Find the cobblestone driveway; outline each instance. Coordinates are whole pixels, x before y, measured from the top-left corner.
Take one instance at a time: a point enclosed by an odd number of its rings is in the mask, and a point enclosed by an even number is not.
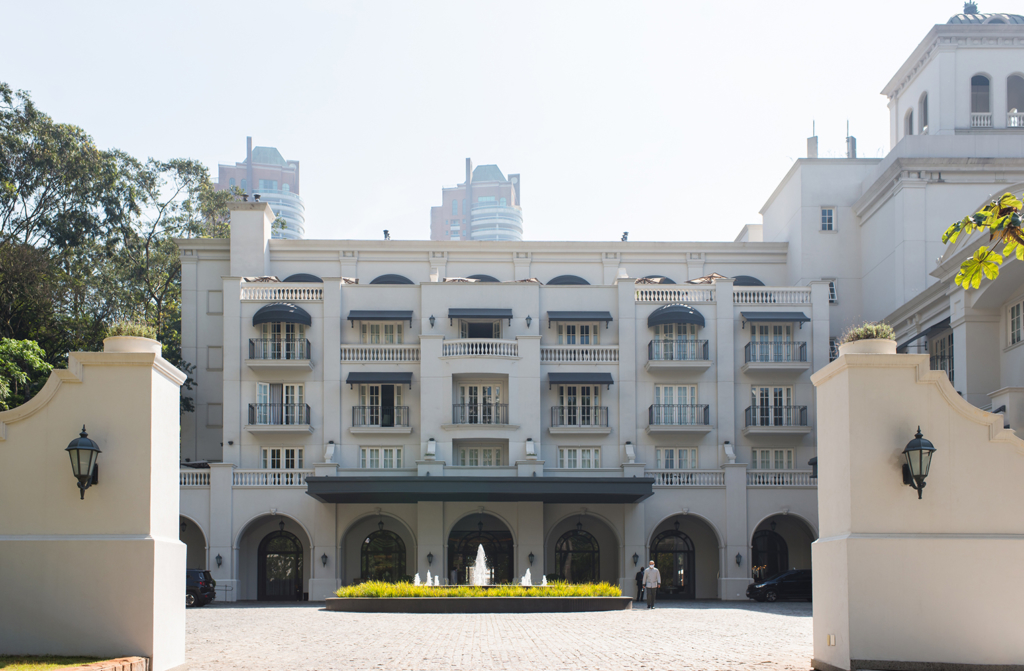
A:
[[[649,612],[644,608],[621,612],[568,614],[417,614],[399,615],[326,612],[319,603],[287,606],[222,604],[187,610],[187,659],[192,671],[244,669],[248,671],[292,671],[336,669],[437,670],[460,669],[586,670],[767,669],[809,669],[812,652],[812,609],[810,603],[692,602],[679,605],[667,604]]]

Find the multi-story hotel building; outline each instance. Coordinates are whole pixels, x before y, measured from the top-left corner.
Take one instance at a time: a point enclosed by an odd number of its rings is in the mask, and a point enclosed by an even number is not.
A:
[[[218,191],[238,186],[246,194],[259,194],[261,201],[270,204],[275,215],[285,221],[284,226],[278,226],[272,232],[272,238],[299,239],[305,237],[305,206],[300,194],[300,172],[299,161],[285,159],[275,147],[252,146],[252,137],[247,137],[246,160],[232,165],[222,164],[218,165],[218,181],[214,186]]]
[[[854,322],[888,317],[898,328],[901,349],[927,348],[959,392],[980,408],[1003,404],[1009,422],[1024,421],[1020,306],[1024,300],[1024,263],[1011,259],[999,280],[978,291],[964,293],[950,281],[961,260],[984,241],[969,238],[946,250],[939,240],[945,226],[1005,191],[1024,191],[1024,130],[1013,104],[1024,42],[1024,17],[966,13],[932,29],[885,89],[892,110],[893,148],[884,159],[799,159],[766,204],[763,225],[746,226],[734,242],[602,242],[277,240],[271,237],[272,213],[266,203],[234,203],[230,240],[181,240],[184,358],[197,364],[196,412],[182,415],[182,458],[209,468],[182,467],[182,538],[189,546],[189,565],[212,569],[226,599],[323,598],[343,583],[432,572],[447,582],[465,582],[479,544],[485,547],[494,581],[516,581],[525,573],[618,583],[630,592],[636,569],[652,557],[662,571],[665,597],[739,599],[751,579],[789,568],[808,568],[817,525],[815,397],[809,376],[835,356],[835,340]]]
[[[466,158],[465,181],[459,185],[442,187],[442,206],[431,207],[431,240],[440,241],[473,240],[508,241],[518,241],[523,239],[523,220],[520,197],[521,193],[520,174],[511,174],[506,178],[497,165],[490,164],[473,167],[471,159]]]

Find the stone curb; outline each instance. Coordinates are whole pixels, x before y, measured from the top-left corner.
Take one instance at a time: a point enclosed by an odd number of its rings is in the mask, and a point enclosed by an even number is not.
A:
[[[357,597],[346,598],[332,597],[326,599],[326,611],[373,613],[560,613],[626,610],[632,609],[633,598],[628,597],[399,597],[391,598]]]

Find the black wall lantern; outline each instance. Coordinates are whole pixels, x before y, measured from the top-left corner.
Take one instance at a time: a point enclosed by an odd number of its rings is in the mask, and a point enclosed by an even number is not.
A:
[[[737,566],[741,566],[742,562],[742,555],[739,553],[736,554],[735,561]]]
[[[435,318],[432,314],[429,318],[429,322],[432,329],[433,328],[435,323]]]
[[[97,459],[101,451],[96,442],[88,438],[84,424],[79,438],[72,440],[66,449],[70,457],[74,476],[77,478],[80,491],[80,499],[84,499],[84,493],[87,488],[98,483]]]
[[[428,565],[428,566],[432,565],[432,562],[434,557],[432,553],[428,553],[427,557]]]
[[[638,554],[634,553],[632,557],[634,565],[635,566],[637,566],[639,558]]]
[[[526,318],[526,323],[528,328],[529,328],[532,322],[532,317],[528,315]]]
[[[326,566],[328,562],[328,556],[324,553],[321,558],[323,566],[326,567]]]
[[[936,449],[931,442],[924,438],[919,426],[914,438],[908,443],[903,452],[906,462],[902,467],[904,484],[908,485],[917,490],[919,499],[922,499],[922,491],[926,484],[925,480],[929,473],[931,460]]]
[[[221,567],[223,559],[221,555],[219,553],[215,558],[216,564],[218,568]]]
[[[535,560],[535,556],[533,552],[531,552],[528,556],[529,564],[533,565]]]

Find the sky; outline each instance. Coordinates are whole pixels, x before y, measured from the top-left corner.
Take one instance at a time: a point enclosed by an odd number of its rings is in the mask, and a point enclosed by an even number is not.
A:
[[[0,81],[30,92],[38,107],[59,121],[81,125],[102,148],[118,147],[140,158],[194,158],[210,166],[244,160],[246,136],[299,162],[308,238],[380,239],[387,228],[393,239],[429,239],[430,207],[441,202],[441,187],[463,181],[465,158],[521,175],[525,240],[618,240],[624,230],[631,240],[733,240],[744,224],[761,222],[759,211],[796,159],[803,156],[814,122],[822,157],[844,157],[847,120],[861,157],[882,157],[889,150],[888,113],[882,89],[930,29],[963,8],[954,0],[658,2],[483,1],[409,2],[72,2],[3,0]],[[981,11],[1024,12],[1022,0],[980,1]]]

